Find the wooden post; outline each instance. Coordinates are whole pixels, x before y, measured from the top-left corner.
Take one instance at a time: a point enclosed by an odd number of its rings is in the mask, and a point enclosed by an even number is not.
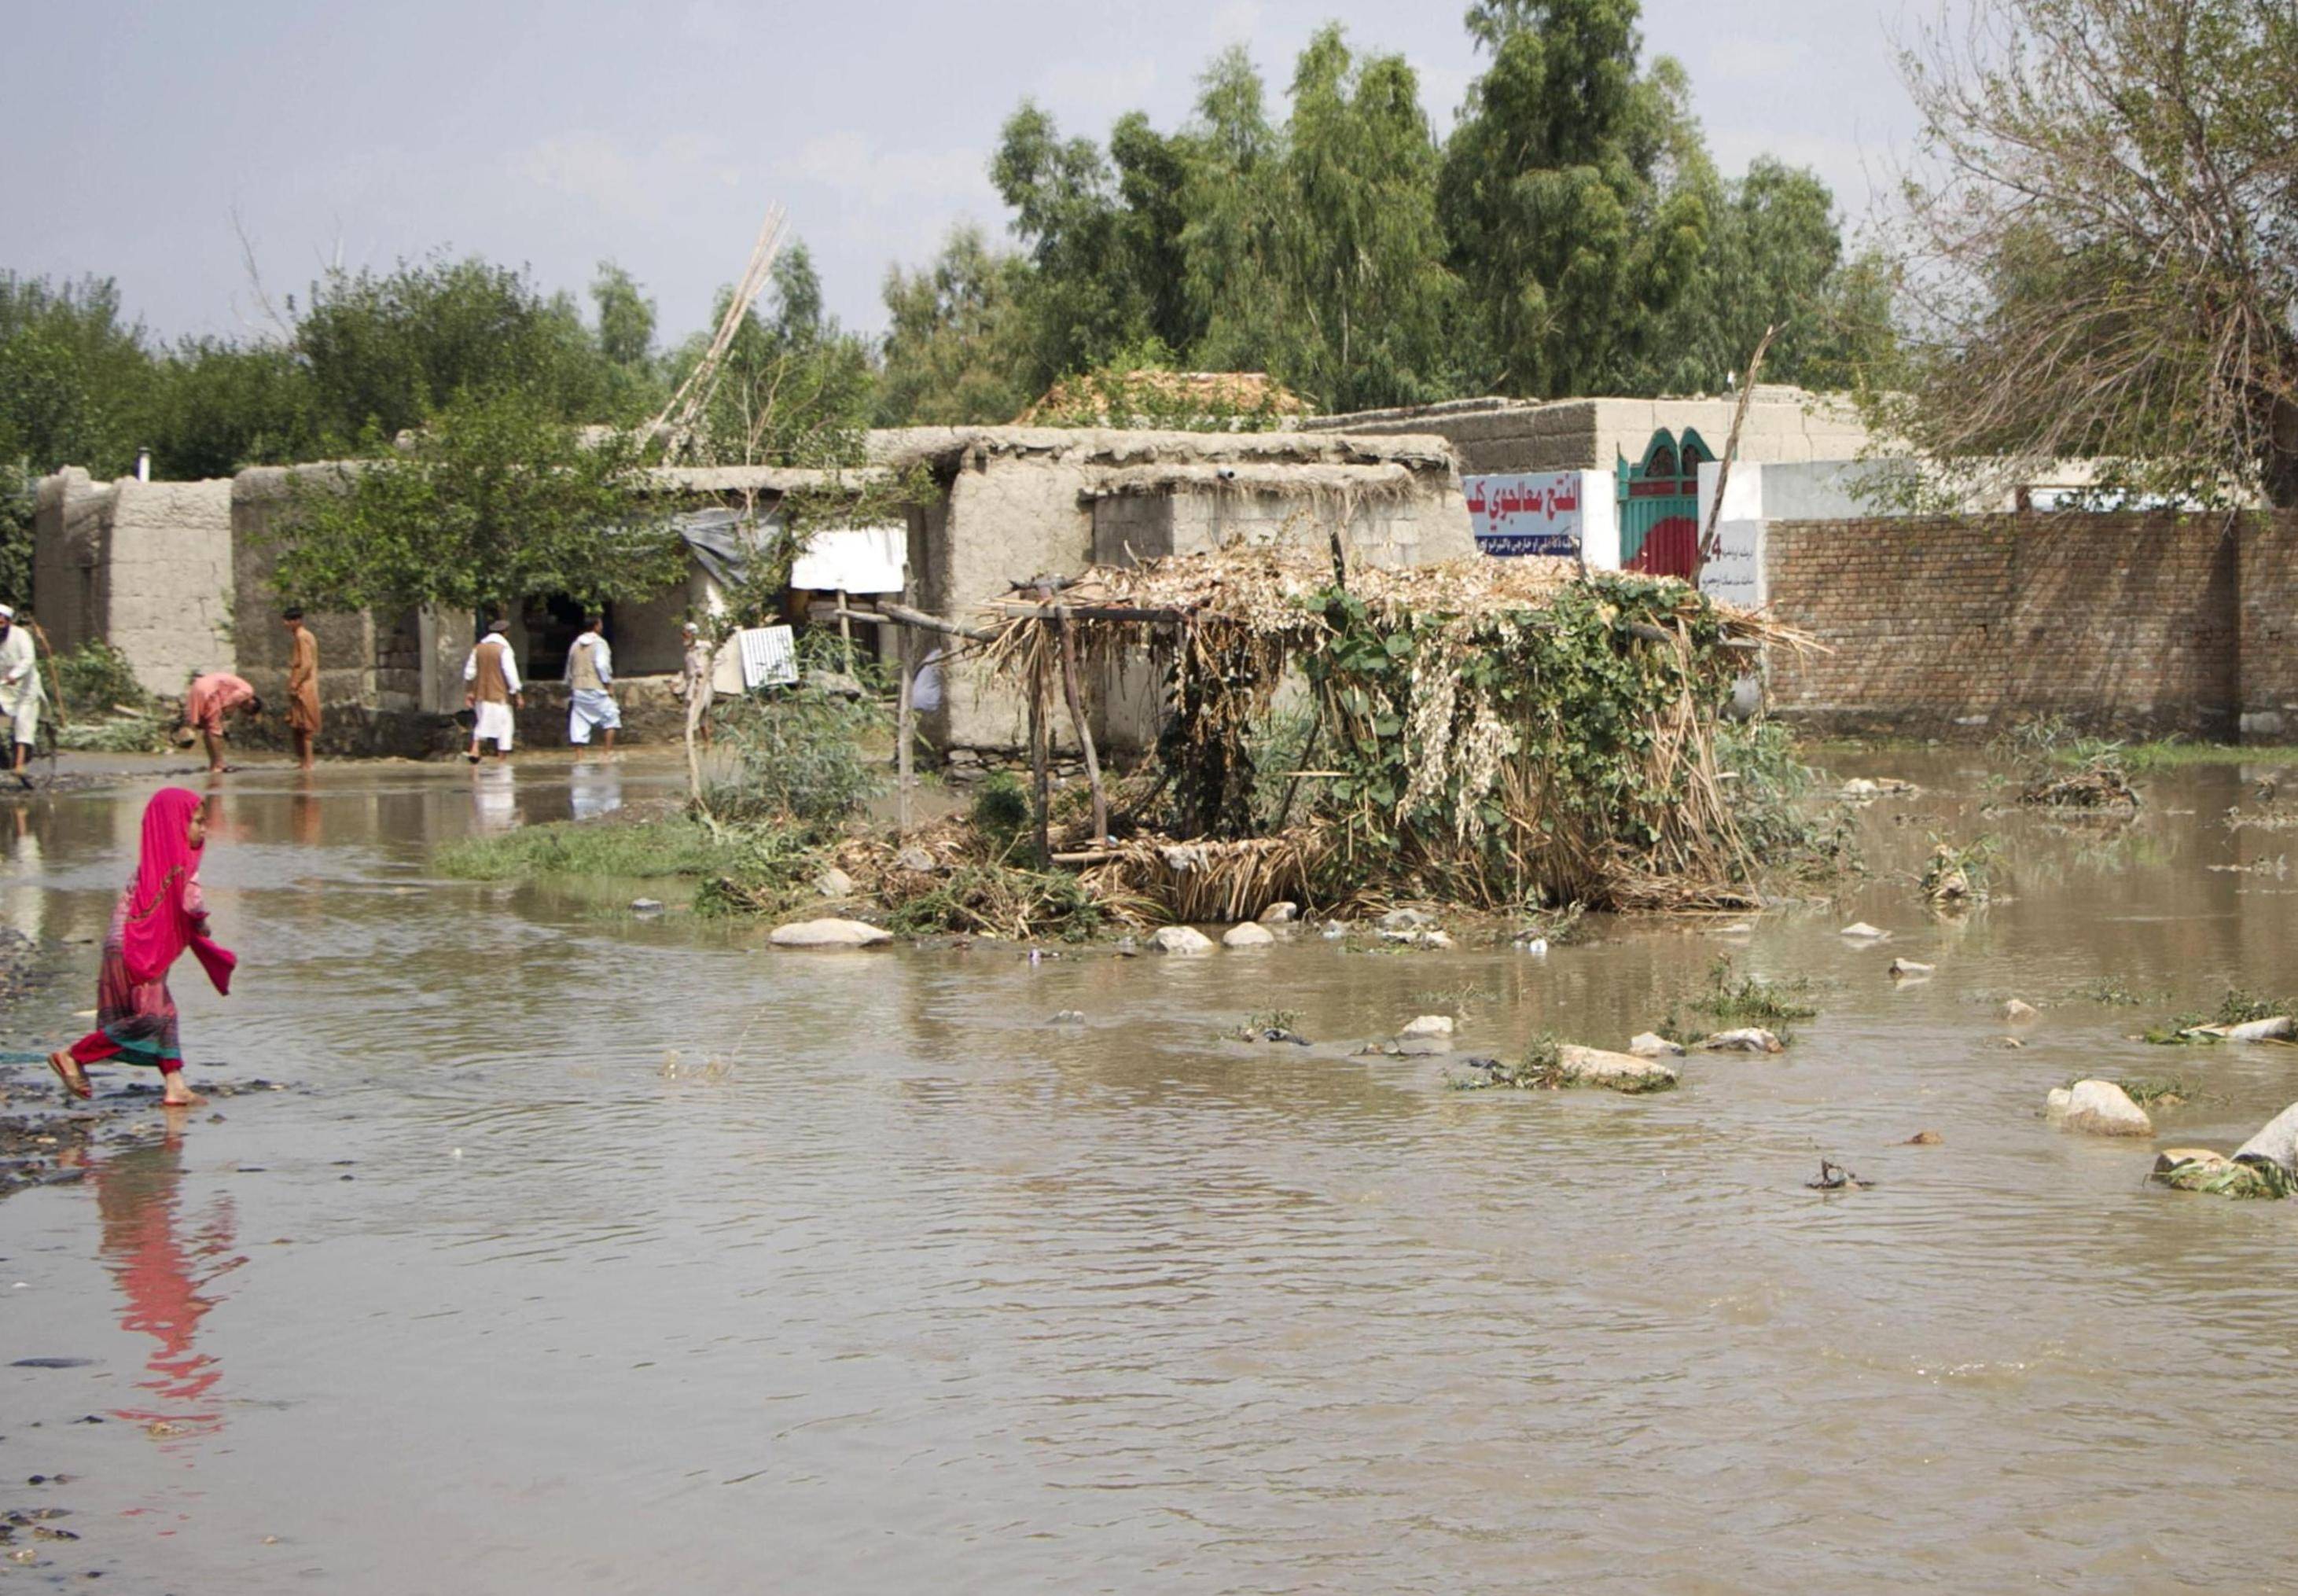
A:
[[[1073,630],[1065,607],[1057,609],[1055,622],[1060,645],[1065,696],[1073,728],[1079,740],[1092,799],[1093,839],[1097,845],[1109,841],[1107,803],[1095,745],[1084,711]]]
[[[845,674],[854,675],[855,665],[851,624],[848,613],[848,597],[847,590],[841,587],[836,591],[839,628],[843,652]]]
[[[1049,727],[1047,724],[1046,673],[1041,663],[1032,668],[1029,695],[1029,734],[1031,748],[1035,828],[1039,869],[1051,868],[1051,851],[1049,824]]]
[[[897,712],[897,832],[905,839],[912,826],[913,706],[914,670],[908,658],[909,650],[905,640],[899,651],[902,659]]]

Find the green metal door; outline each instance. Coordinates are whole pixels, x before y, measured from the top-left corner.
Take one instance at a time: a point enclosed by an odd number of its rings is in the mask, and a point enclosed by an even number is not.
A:
[[[1623,568],[1652,574],[1690,577],[1697,559],[1699,465],[1716,458],[1695,429],[1686,428],[1680,438],[1664,427],[1653,433],[1641,459],[1633,464],[1622,458],[1616,467]]]

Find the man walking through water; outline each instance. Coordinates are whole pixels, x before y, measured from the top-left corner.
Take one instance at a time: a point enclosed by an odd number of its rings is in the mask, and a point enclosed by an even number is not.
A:
[[[14,612],[11,607],[0,603],[0,715],[11,724],[13,747],[12,770],[19,786],[29,790],[33,784],[27,766],[37,738],[39,709],[45,699],[29,630],[14,624]]]
[[[303,612],[299,607],[285,610],[283,619],[291,639],[291,660],[288,675],[286,720],[300,768],[310,771],[314,765],[313,746],[320,726],[318,652],[315,636],[302,624]]]
[[[570,691],[568,737],[572,746],[587,748],[594,729],[604,732],[604,748],[612,752],[620,722],[618,708],[611,693],[613,680],[611,649],[601,633],[603,616],[596,614],[586,616],[586,630],[576,638],[569,649],[564,680]]]
[[[482,740],[492,740],[498,759],[508,754],[514,740],[513,708],[523,708],[523,686],[508,635],[508,622],[499,617],[490,623],[485,635],[467,657],[463,677],[467,682],[467,704],[475,713],[473,733],[467,757],[473,765],[480,762]]]
[[[224,755],[227,715],[238,709],[252,716],[261,713],[261,701],[246,680],[225,671],[195,676],[186,694],[184,724],[175,737],[179,747],[189,747],[195,738],[204,739],[211,776],[227,771]]]

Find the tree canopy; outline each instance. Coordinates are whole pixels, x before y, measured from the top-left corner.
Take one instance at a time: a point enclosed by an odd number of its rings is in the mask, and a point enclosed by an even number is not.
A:
[[[1975,0],[1959,29],[1926,34],[1904,55],[1904,73],[1925,126],[1924,162],[1907,178],[1904,255],[1912,333],[1906,386],[1878,405],[1883,418],[1916,449],[1951,464],[2001,457],[2093,457],[2106,487],[2219,500],[2253,491],[2284,507],[2298,500],[2298,11],[2258,0]]]

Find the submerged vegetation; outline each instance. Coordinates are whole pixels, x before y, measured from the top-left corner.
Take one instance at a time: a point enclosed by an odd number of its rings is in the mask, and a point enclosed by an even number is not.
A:
[[[2226,1030],[2285,1017],[2298,1017],[2298,1009],[2291,999],[2265,997],[2230,986],[2213,1012],[2193,1011],[2178,1013],[2143,1032],[2145,1042],[2166,1046],[2207,1044],[2225,1039],[2211,1028]]]
[[[1690,1007],[1709,1016],[1723,1028],[1758,1026],[1770,1030],[1784,1043],[1791,1037],[1791,1022],[1815,1017],[1819,1010],[1806,999],[1811,985],[1804,977],[1782,983],[1757,974],[1740,974],[1730,955],[1720,955],[1708,969],[1707,991],[1691,1000]]]

